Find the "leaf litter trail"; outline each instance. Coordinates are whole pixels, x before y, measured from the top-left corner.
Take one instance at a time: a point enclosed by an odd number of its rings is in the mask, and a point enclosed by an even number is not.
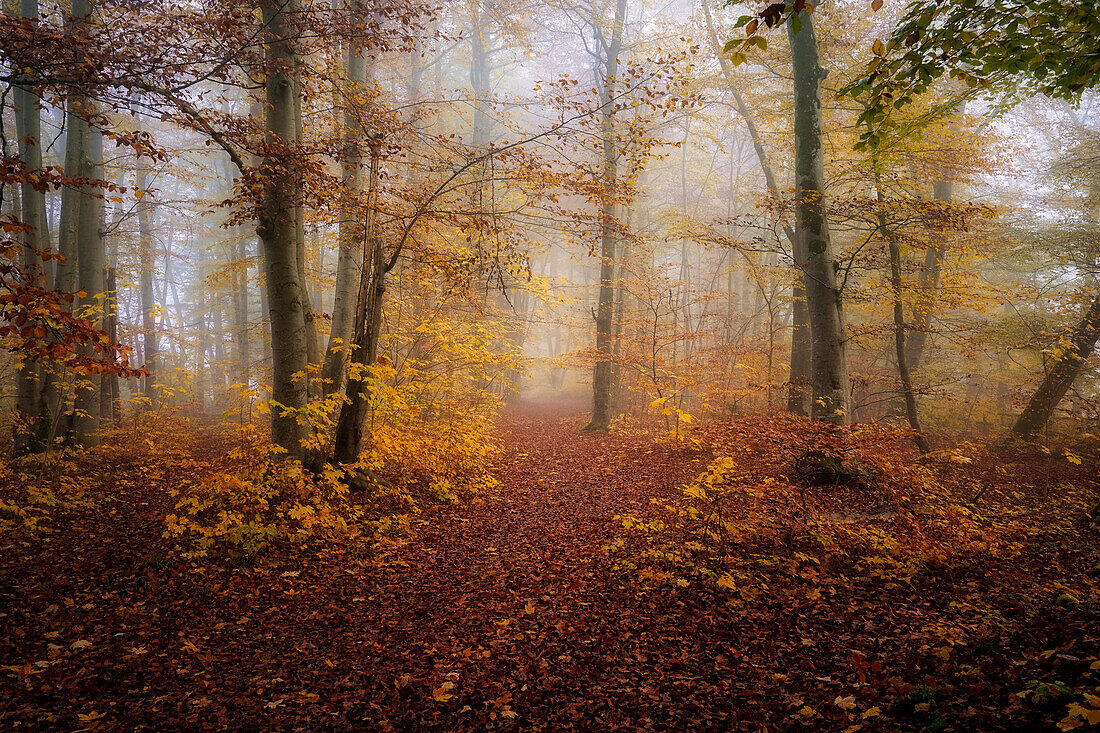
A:
[[[413,540],[384,567],[384,573],[334,591],[357,610],[353,625],[316,618],[315,633],[330,635],[317,649],[317,657],[339,656],[358,646],[363,656],[352,678],[341,683],[362,695],[345,719],[404,729],[482,729],[488,727],[638,729],[676,720],[685,725],[702,723],[697,714],[675,709],[691,696],[676,688],[691,680],[667,677],[652,662],[676,650],[697,655],[699,639],[713,631],[632,587],[612,570],[606,547],[620,528],[614,516],[647,509],[651,498],[675,492],[703,466],[703,458],[654,444],[651,437],[580,433],[578,412],[561,417],[529,405],[509,413],[502,427],[507,448],[496,494],[466,508],[433,510]]]
[[[1,632],[0,727],[11,729],[163,730],[168,729],[415,730],[722,728],[730,713],[715,680],[729,680],[716,617],[686,609],[675,593],[647,591],[616,570],[605,547],[621,529],[615,515],[646,510],[654,497],[671,496],[705,464],[707,456],[654,442],[652,436],[582,433],[584,414],[528,405],[508,411],[500,426],[505,447],[496,489],[458,505],[429,507],[414,523],[414,536],[382,553],[338,547],[297,554],[283,552],[253,568],[195,567],[165,557],[162,518],[172,504],[165,491],[140,481],[118,483],[110,507],[58,518],[50,535],[25,537],[0,563],[0,622],[14,621],[9,631]]]

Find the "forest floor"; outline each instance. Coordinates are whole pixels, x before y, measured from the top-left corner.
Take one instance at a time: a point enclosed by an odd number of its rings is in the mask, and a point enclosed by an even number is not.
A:
[[[275,549],[253,564],[186,560],[170,555],[162,533],[174,499],[132,465],[101,467],[102,495],[81,510],[66,510],[33,532],[15,529],[0,537],[0,729],[7,730],[871,730],[1057,730],[1100,721],[1100,630],[1096,571],[1100,533],[1051,487],[1070,486],[1095,497],[1095,464],[1052,479],[1027,458],[1008,471],[1031,533],[992,536],[1004,521],[972,526],[973,551],[936,555],[902,515],[859,498],[865,488],[837,487],[831,498],[727,508],[748,520],[766,511],[768,529],[721,540],[727,571],[709,569],[715,547],[693,538],[682,511],[684,488],[727,448],[732,434],[718,430],[701,444],[657,440],[646,431],[578,432],[585,416],[527,405],[505,413],[495,490],[424,508],[408,536],[383,543],[320,543],[304,549]],[[891,550],[859,555],[821,527],[825,517],[835,525]],[[994,501],[999,487],[984,486],[981,501]]]

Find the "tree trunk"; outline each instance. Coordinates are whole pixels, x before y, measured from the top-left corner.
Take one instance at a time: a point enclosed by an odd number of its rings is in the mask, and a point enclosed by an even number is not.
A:
[[[596,340],[596,360],[593,376],[593,410],[591,422],[586,426],[585,430],[608,430],[611,418],[611,385],[613,350],[613,318],[614,314],[616,241],[614,226],[615,205],[614,198],[617,181],[617,162],[618,154],[614,126],[614,84],[618,69],[618,56],[621,46],[627,0],[618,0],[614,21],[612,39],[603,62],[603,77],[597,81],[601,105],[601,133],[603,152],[603,169],[601,219],[601,251],[600,284],[595,320]]]
[[[248,264],[249,254],[248,249],[249,239],[242,230],[238,239],[237,248],[237,259],[239,264],[235,294],[234,324],[237,346],[238,378],[246,387],[250,386],[251,378],[251,362],[249,316],[249,269]]]
[[[156,406],[155,384],[159,373],[158,358],[158,338],[155,321],[157,306],[154,293],[154,272],[156,263],[152,225],[152,197],[148,192],[150,184],[148,164],[140,157],[137,162],[137,187],[142,193],[137,205],[137,210],[139,237],[139,283],[142,318],[141,326],[142,330],[144,366],[148,373],[144,380],[144,396],[150,409]]]
[[[104,325],[104,329],[108,338],[112,344],[118,343],[118,312],[116,267],[110,266],[105,269]],[[121,411],[121,402],[119,378],[116,372],[107,372],[102,375],[101,380],[100,416],[102,421],[117,422]]]
[[[306,308],[302,282],[299,277],[296,214],[301,198],[296,176],[286,174],[286,167],[293,164],[292,153],[297,139],[298,85],[294,77],[297,61],[290,39],[293,31],[285,17],[299,11],[298,2],[279,4],[266,0],[262,6],[264,24],[268,32],[265,55],[268,68],[265,88],[267,105],[266,124],[267,156],[260,166],[266,168],[257,231],[262,243],[267,287],[273,359],[272,410],[272,439],[290,458],[300,460],[306,456],[303,443],[308,434],[302,413],[308,401],[307,381],[304,377],[308,366]]]
[[[1098,294],[1083,318],[1074,329],[1067,345],[1062,346],[1051,367],[1011,430],[1012,435],[1021,438],[1031,438],[1045,426],[1059,403],[1068,391],[1077,377],[1086,367],[1089,356],[1093,354],[1100,339],[1100,294]]]
[[[851,415],[850,387],[846,359],[846,339],[842,315],[842,296],[824,203],[823,188],[824,166],[822,136],[822,115],[819,92],[825,70],[820,67],[811,13],[800,11],[788,23],[788,33],[791,45],[795,98],[795,170],[799,236],[805,247],[805,272],[807,307],[812,338],[811,354],[812,414],[813,419],[847,425]],[[797,17],[802,23],[797,33],[792,23]]]
[[[910,368],[916,370],[921,362],[929,331],[930,318],[942,271],[942,265],[946,252],[946,246],[942,239],[942,233],[933,231],[933,236],[941,238],[926,250],[925,258],[918,282],[918,299],[913,309],[912,331],[907,344],[907,357]],[[951,170],[945,170],[942,179],[933,183],[933,196],[935,200],[949,205],[954,199],[954,188]],[[965,101],[958,104],[955,114],[962,115],[965,111]]]
[[[812,336],[806,299],[805,274],[802,266],[798,265],[797,279],[792,289],[792,334],[788,400],[787,409],[791,412],[804,416],[809,416],[812,390],[810,382],[812,367]],[[797,257],[805,258],[802,245],[796,244],[794,249]]]
[[[13,446],[16,456],[47,449],[50,433],[50,412],[45,397],[51,391],[52,371],[47,363],[23,361],[17,374],[16,418],[14,424]],[[34,187],[28,180],[21,184],[21,218],[28,229],[23,236],[23,251],[22,262],[24,273],[46,287],[53,287],[52,264],[42,259],[43,252],[50,247],[50,232],[46,214],[45,195]],[[35,95],[15,82],[14,97],[19,154],[28,172],[40,171],[42,167],[41,134],[41,119]],[[38,16],[38,0],[22,0],[20,9],[22,18],[35,22]]]
[[[787,410],[807,417],[810,412],[811,335],[805,298],[804,245],[794,228],[782,217],[779,222],[791,247],[792,257],[798,270],[796,281],[792,288],[792,340]],[[763,139],[735,82],[733,68],[720,43],[709,5],[709,0],[703,0],[703,9],[712,46],[718,59],[738,112],[745,122],[758,161],[771,197],[776,198],[779,194],[777,180],[766,154]]]
[[[917,300],[913,309],[913,319],[912,334],[907,346],[907,359],[911,369],[916,369],[920,364],[928,337],[930,317],[941,277],[943,260],[946,253],[946,246],[941,239],[928,247],[918,281]],[[942,180],[934,183],[934,200],[949,203],[952,199],[953,185],[950,181]],[[938,236],[939,232],[932,235]]]
[[[104,273],[105,257],[103,230],[104,220],[104,202],[102,198],[96,198],[86,191],[82,197],[77,233],[78,266],[77,277],[79,290],[87,294],[80,300],[86,316],[97,328],[102,328],[107,305]],[[100,423],[102,374],[88,374],[81,376],[74,397],[73,442],[78,445],[89,446],[96,444]],[[87,154],[82,167],[83,173],[91,178],[98,179],[102,177],[103,137],[99,130],[91,129],[88,136]]]
[[[346,376],[349,351],[352,343],[356,303],[357,286],[361,278],[364,227],[362,220],[361,198],[364,186],[362,145],[367,136],[362,123],[362,116],[352,109],[353,101],[361,99],[366,92],[369,75],[367,65],[359,47],[353,44],[348,51],[346,62],[347,83],[344,103],[344,157],[340,207],[338,263],[330,335],[322,375],[325,395],[337,393],[343,386]]]
[[[64,187],[61,193],[61,208],[59,220],[58,253],[61,257],[56,266],[54,287],[60,293],[76,293],[77,287],[78,247],[81,213],[89,194],[88,188]],[[87,99],[72,95],[67,101],[65,125],[65,151],[64,168],[66,175],[75,178],[86,178],[90,173],[85,169],[90,131],[84,117],[88,108]],[[71,394],[55,380],[53,392],[47,396],[48,407],[54,419],[50,438],[62,437],[71,442],[74,419],[70,404]],[[73,7],[73,16],[70,29],[82,23],[90,11],[87,0],[77,0]],[[65,306],[71,312],[74,306]]]
[[[924,435],[919,420],[915,391],[913,387],[907,358],[906,343],[906,329],[903,300],[900,250],[895,232],[889,227],[885,209],[885,199],[881,184],[881,177],[877,167],[877,161],[872,159],[877,202],[879,206],[878,217],[879,229],[886,238],[890,265],[890,279],[893,296],[893,311],[896,360],[905,403],[908,422],[915,433],[914,440],[921,453],[927,453],[931,450],[928,440]]]
[[[306,375],[309,398],[320,397],[320,390],[315,378],[317,375],[314,369],[322,369],[322,359],[313,304],[310,294],[307,273],[308,252],[305,222],[306,209],[300,200],[294,210],[297,263],[306,332],[306,344],[308,369]],[[303,126],[300,94],[296,94],[294,115],[296,128],[296,139],[301,140],[303,136]]]
[[[382,304],[385,288],[385,273],[381,238],[377,231],[377,206],[380,160],[380,140],[371,139],[368,193],[366,205],[364,261],[362,265],[353,334],[353,357],[357,362],[349,372],[345,394],[346,399],[340,410],[334,440],[334,461],[339,464],[350,464],[357,461],[362,449],[363,432],[370,407],[367,393],[369,374],[366,370],[376,360],[381,327]]]

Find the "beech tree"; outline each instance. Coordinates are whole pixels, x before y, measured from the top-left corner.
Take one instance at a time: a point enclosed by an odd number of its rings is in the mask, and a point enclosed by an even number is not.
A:
[[[851,406],[842,305],[842,295],[825,206],[820,84],[826,72],[819,63],[812,16],[807,10],[796,10],[788,17],[787,26],[791,46],[795,97],[795,160],[797,229],[796,238],[796,264],[805,271],[806,296],[811,338],[811,375],[812,395],[811,416],[816,419],[845,425],[851,418]]]

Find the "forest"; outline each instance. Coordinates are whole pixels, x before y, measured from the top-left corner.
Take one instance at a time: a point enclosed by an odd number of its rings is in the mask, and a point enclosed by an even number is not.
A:
[[[1100,731],[1100,18],[1091,2],[1040,0],[542,0],[4,0],[0,40],[0,729],[14,731]]]

